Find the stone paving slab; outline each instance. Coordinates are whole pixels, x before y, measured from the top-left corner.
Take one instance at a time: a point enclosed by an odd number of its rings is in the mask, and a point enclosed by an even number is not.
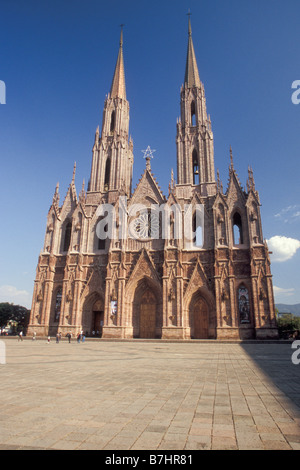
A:
[[[6,364],[0,364],[0,449],[121,450],[171,450],[236,449],[245,450],[300,449],[300,365],[293,365],[291,343],[243,343],[193,342],[127,341],[119,342],[96,340],[82,343],[61,341],[58,345],[53,339],[49,345],[45,339],[19,341],[15,338],[0,338],[6,344]]]

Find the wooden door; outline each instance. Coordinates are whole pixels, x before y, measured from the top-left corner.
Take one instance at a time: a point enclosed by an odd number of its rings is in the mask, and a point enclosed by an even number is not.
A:
[[[94,314],[94,322],[93,329],[97,335],[97,331],[100,337],[101,335],[102,337],[102,332],[104,316],[104,312],[99,311],[95,311]]]
[[[155,338],[156,330],[156,304],[154,295],[151,291],[147,290],[143,295],[141,299],[140,310],[140,338]]]
[[[208,308],[207,304],[203,299],[199,299],[194,307],[194,338],[197,339],[208,339]]]

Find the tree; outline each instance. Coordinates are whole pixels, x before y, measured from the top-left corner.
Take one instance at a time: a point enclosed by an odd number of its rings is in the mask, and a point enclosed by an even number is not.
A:
[[[16,330],[18,331],[22,330],[26,330],[29,322],[30,310],[22,306],[5,302],[7,303],[0,303],[0,328],[6,327],[9,322],[14,322],[16,326]]]
[[[291,314],[286,314],[278,318],[277,321],[278,326],[279,336],[286,339],[292,336],[296,331],[300,331],[300,317],[295,316]]]

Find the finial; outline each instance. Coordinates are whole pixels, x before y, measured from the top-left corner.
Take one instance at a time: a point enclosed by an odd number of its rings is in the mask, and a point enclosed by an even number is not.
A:
[[[230,155],[231,167],[232,171],[234,168],[233,163],[233,159],[232,148],[230,144]]]
[[[220,178],[219,169],[217,169],[217,188],[218,192],[223,193],[223,185]]]
[[[97,146],[99,139],[99,134],[100,134],[99,130],[99,126],[98,124],[95,134],[95,143]]]
[[[189,17],[188,20],[188,33],[190,37],[192,35],[191,24],[190,18],[191,14],[190,10],[189,8],[187,15]]]
[[[173,167],[171,170],[171,180],[169,184],[169,194],[173,191],[175,187],[174,174]]]
[[[120,40],[120,47],[124,46],[123,45],[123,30],[124,24],[121,24],[120,27],[121,27]]]
[[[76,160],[74,163],[73,172],[72,181],[74,184],[76,169]]]
[[[53,204],[56,205],[57,208],[59,204],[59,198],[60,200],[59,193],[59,182],[57,182],[54,195],[53,196]]]
[[[248,193],[251,190],[255,191],[255,183],[253,174],[253,170],[249,165],[248,167],[248,176],[247,185]]]
[[[85,197],[85,180],[83,179],[82,187],[80,192],[79,194],[79,198],[80,202],[83,202]]]

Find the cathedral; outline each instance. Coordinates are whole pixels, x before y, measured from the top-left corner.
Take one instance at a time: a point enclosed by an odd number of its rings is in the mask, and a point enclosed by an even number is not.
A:
[[[210,118],[207,112],[204,87],[200,79],[192,37],[191,23],[189,17],[187,54],[184,81],[180,90],[180,116],[177,121],[176,143],[177,153],[177,170],[176,181],[172,172],[167,197],[163,194],[151,169],[151,148],[145,150],[145,169],[134,191],[132,187],[133,159],[133,142],[129,134],[129,104],[126,94],[122,30],[117,60],[110,91],[105,100],[101,132],[97,127],[93,146],[90,178],[86,190],[84,183],[78,195],[75,186],[75,170],[65,198],[61,205],[58,184],[55,190],[52,203],[48,213],[44,246],[38,260],[28,332],[42,336],[83,332],[87,335],[105,338],[158,338],[172,340],[211,339],[219,340],[226,339],[240,340],[278,338],[269,252],[262,233],[259,193],[256,189],[252,170],[249,166],[246,188],[242,187],[235,169],[231,148],[228,185],[225,191],[218,171],[215,175],[213,134]]]

